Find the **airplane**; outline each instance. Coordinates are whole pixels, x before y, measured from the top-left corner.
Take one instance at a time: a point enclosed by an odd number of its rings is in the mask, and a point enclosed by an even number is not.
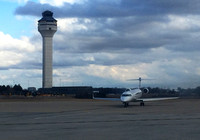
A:
[[[140,106],[144,106],[144,102],[151,101],[167,100],[173,99],[177,99],[180,97],[174,97],[158,98],[143,98],[143,99],[141,98],[143,93],[147,93],[149,92],[148,88],[145,88],[141,89],[141,83],[142,79],[140,76],[139,79],[129,79],[132,80],[139,80],[139,86],[138,88],[130,89],[132,88],[126,89],[126,91],[122,93],[120,99],[102,98],[95,98],[93,95],[93,99],[109,100],[119,100],[123,103],[124,107],[128,107],[130,102],[140,102]]]

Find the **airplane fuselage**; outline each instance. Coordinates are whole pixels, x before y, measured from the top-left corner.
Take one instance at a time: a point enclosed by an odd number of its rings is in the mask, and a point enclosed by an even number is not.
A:
[[[121,102],[126,103],[127,103],[138,100],[142,95],[142,91],[138,88],[136,89],[128,89],[124,92],[122,94],[120,98]]]

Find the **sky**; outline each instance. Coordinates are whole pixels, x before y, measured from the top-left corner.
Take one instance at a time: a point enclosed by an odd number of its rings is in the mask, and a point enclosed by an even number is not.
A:
[[[186,88],[193,88],[200,85],[200,46],[200,1],[196,0],[134,0],[35,0],[0,0],[1,21],[0,28],[0,85],[9,85],[20,84],[23,88],[34,87],[40,88],[42,85],[42,38],[37,29],[38,24],[38,20],[42,18],[42,12],[46,10],[50,10],[54,13],[54,17],[58,22],[58,29],[53,40],[53,86],[82,86],[105,87],[137,87],[139,82],[127,80],[130,79],[136,79],[140,77],[144,79],[153,79],[151,80],[143,80],[141,85],[146,86],[166,88],[175,88],[179,87]]]

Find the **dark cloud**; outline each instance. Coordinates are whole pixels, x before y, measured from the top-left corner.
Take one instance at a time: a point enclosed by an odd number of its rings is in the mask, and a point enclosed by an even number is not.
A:
[[[192,36],[199,33],[196,32],[200,30],[199,26],[190,27],[187,29],[180,30],[167,26],[173,20],[168,17],[169,14],[179,14],[180,16],[194,14],[198,14],[200,10],[198,7],[200,4],[197,0],[178,0],[174,1],[170,0],[166,1],[167,0],[118,0],[114,1],[92,0],[88,0],[87,2],[80,4],[76,3],[74,4],[64,3],[64,5],[60,7],[55,7],[48,4],[42,4],[29,1],[23,6],[16,8],[16,14],[25,15],[32,15],[41,16],[41,12],[48,9],[54,11],[56,19],[59,17],[64,18],[77,17],[78,19],[77,24],[84,25],[88,30],[77,30],[72,33],[67,33],[64,31],[59,31],[56,33],[66,38],[62,41],[55,39],[55,50],[61,52],[84,53],[105,52],[138,53],[136,52],[142,53],[143,51],[147,51],[152,48],[163,46],[171,50],[182,51],[194,51],[198,49],[199,41]],[[90,18],[90,22],[85,22],[83,18]]]
[[[15,12],[18,15],[29,15],[41,17],[41,13],[46,10],[50,10],[54,12],[54,16],[58,21],[62,19],[75,17],[76,21],[68,27],[65,27],[71,29],[70,31],[62,27],[63,30],[58,30],[54,37],[54,67],[57,71],[61,68],[66,68],[68,69],[76,67],[88,66],[91,64],[103,66],[125,65],[133,67],[139,71],[146,71],[145,75],[152,77],[160,77],[159,82],[166,84],[165,80],[172,84],[171,86],[182,84],[183,85],[191,86],[193,77],[199,78],[198,71],[198,67],[199,57],[198,53],[200,50],[199,46],[200,30],[199,20],[200,20],[200,0],[114,0],[87,0],[87,2],[81,4],[77,3],[74,4],[64,3],[63,6],[57,7],[47,4],[42,4],[29,1],[23,6],[17,8]],[[25,68],[40,69],[42,65],[41,62],[35,63],[31,60],[25,61],[17,67],[16,65],[12,67],[17,69],[17,68],[21,69]],[[41,37],[39,34],[31,39],[31,43],[42,42]],[[82,79],[88,79],[89,75],[85,75]],[[91,77],[91,81],[99,77]],[[82,26],[86,29],[75,28]],[[37,56],[42,52],[39,49]],[[134,71],[128,70],[135,75]],[[108,80],[103,78],[101,79]]]
[[[56,47],[55,49],[59,51],[64,51],[81,53],[106,52],[122,52],[131,53],[140,50],[146,50],[162,46],[168,47],[168,49],[174,50],[193,51],[198,49],[199,41],[192,36],[200,30],[199,26],[190,27],[189,29],[179,30],[175,28],[168,27],[162,28],[172,21],[167,15],[174,14],[183,15],[198,14],[200,10],[199,11],[200,2],[196,0],[175,0],[177,1],[169,0],[120,0],[111,1],[97,0],[89,0],[86,2],[81,4],[77,3],[71,4],[65,2],[63,6],[59,7],[52,6],[48,4],[42,4],[29,1],[23,6],[16,8],[16,14],[25,15],[32,15],[41,16],[41,12],[48,9],[54,11],[56,18],[60,17],[62,18],[77,17],[78,19],[77,24],[83,25],[88,28],[86,31],[82,30],[73,31],[73,33],[67,33],[63,31],[59,31],[56,33],[65,36],[64,42],[55,40]],[[83,18],[90,18],[90,22],[85,22]],[[68,42],[66,46],[66,42]]]
[[[34,60],[32,61],[25,61],[27,60],[23,61],[15,65],[13,65],[3,68],[4,69],[8,69],[6,70],[13,69],[25,69],[29,70],[33,69],[37,70],[35,69],[41,69],[42,67],[42,63],[40,62],[35,62]]]
[[[55,14],[56,17],[73,17],[92,18],[113,17],[125,17],[129,16],[148,15],[153,15],[174,14],[199,14],[200,12],[200,2],[197,0],[175,0],[177,1],[171,0],[147,0],[115,0],[118,2],[108,1],[92,0],[88,0],[88,1],[82,4],[75,3],[75,4],[64,3],[64,5],[60,7],[55,7],[48,4],[42,4],[34,2],[29,1],[23,6],[17,8],[15,12],[16,14],[23,15],[29,15],[40,16],[42,11],[47,10],[47,9],[52,10]]]
[[[102,22],[94,22],[97,20],[93,19],[92,20],[93,23],[87,24],[89,23],[79,22],[76,24],[81,24],[89,28],[85,31],[80,30],[72,33],[70,33],[63,31],[56,33],[65,37],[62,41],[55,39],[55,49],[60,52],[83,53],[108,52],[113,53],[141,53],[144,51],[149,51],[149,49],[154,48],[161,47],[161,46],[171,50],[178,51],[195,51],[199,50],[198,44],[200,43],[198,37],[200,34],[197,32],[200,28],[200,27],[196,27],[194,32],[193,26],[189,25],[188,29],[179,29],[171,27],[169,18],[163,19],[161,21],[157,20],[153,21],[143,20],[139,23],[133,25],[135,18],[127,18],[113,19],[110,23],[106,20]],[[95,25],[95,29],[89,27],[94,27]],[[160,17],[155,19],[161,19]]]

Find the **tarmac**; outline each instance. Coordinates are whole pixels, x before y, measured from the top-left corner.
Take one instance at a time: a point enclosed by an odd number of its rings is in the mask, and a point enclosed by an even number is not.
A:
[[[200,99],[182,99],[150,102],[146,102],[144,107],[138,105],[140,103],[131,103],[128,108],[124,108],[121,102],[115,101],[107,101],[87,99],[34,99],[0,99],[0,140],[75,140],[123,140],[145,140],[143,139],[152,140],[200,140]]]

